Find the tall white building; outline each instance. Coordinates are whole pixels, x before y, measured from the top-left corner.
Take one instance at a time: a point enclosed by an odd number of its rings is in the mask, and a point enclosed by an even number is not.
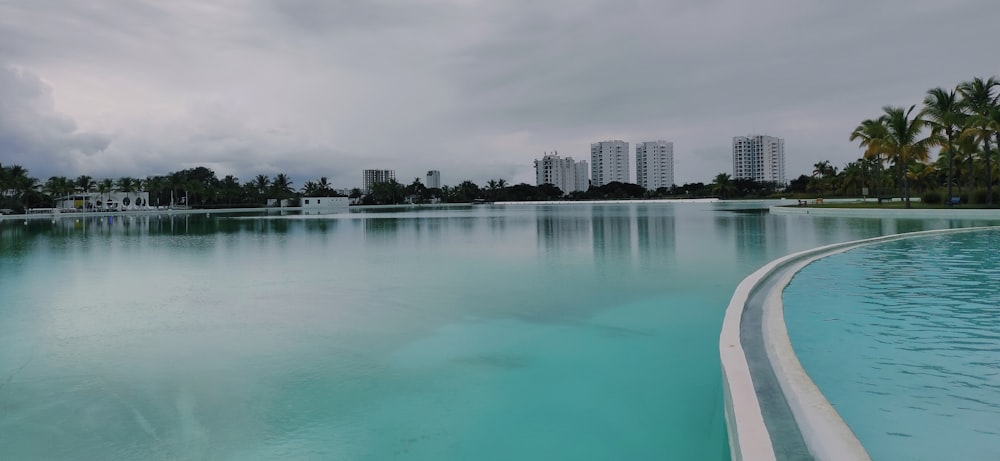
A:
[[[784,140],[780,138],[764,135],[733,136],[733,177],[737,179],[750,179],[760,182],[775,182],[783,185],[786,184],[785,169]]]
[[[648,190],[655,190],[661,187],[671,187],[674,183],[673,152],[673,143],[662,140],[636,143],[636,183]]]
[[[440,171],[436,170],[429,170],[426,175],[425,188],[440,188],[441,184]]]
[[[373,184],[381,182],[385,182],[396,179],[394,170],[367,169],[363,171],[363,182],[364,192],[367,194],[371,193]]]
[[[586,191],[589,187],[587,161],[574,161],[573,157],[559,158],[557,151],[550,155],[543,155],[542,159],[534,161],[536,172],[536,185],[549,184],[555,185],[566,194],[576,191]]]
[[[618,140],[610,140],[591,144],[591,185],[598,187],[616,181],[624,183],[630,182],[629,159],[629,143]]]

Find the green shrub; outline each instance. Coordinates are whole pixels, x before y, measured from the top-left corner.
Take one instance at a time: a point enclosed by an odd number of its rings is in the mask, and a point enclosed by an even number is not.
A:
[[[926,204],[941,204],[943,199],[942,195],[939,191],[933,190],[931,191],[925,192],[921,198],[921,201]]]
[[[987,189],[977,189],[972,193],[972,197],[969,197],[973,200],[969,203],[980,204],[987,204]],[[1000,204],[1000,190],[993,189],[992,194],[992,204]]]

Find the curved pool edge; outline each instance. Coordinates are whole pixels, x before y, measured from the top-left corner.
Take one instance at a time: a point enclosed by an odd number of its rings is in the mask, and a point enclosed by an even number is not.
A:
[[[939,234],[989,230],[997,227],[972,227],[905,233],[828,245],[795,253],[772,261],[745,278],[737,287],[726,311],[719,343],[721,360],[726,423],[731,455],[734,461],[766,461],[782,459],[785,447],[775,445],[775,438],[795,437],[799,434],[773,434],[768,430],[766,410],[762,405],[758,387],[771,385],[779,391],[793,418],[792,425],[797,428],[810,455],[817,460],[871,460],[866,451],[854,434],[804,370],[793,350],[784,321],[782,295],[784,289],[798,271],[816,260],[865,245],[902,239]],[[748,310],[759,317],[760,331],[750,332],[760,337],[748,339],[762,342],[765,354],[755,359],[747,354],[745,331]],[[765,376],[760,373],[761,368],[773,372],[773,376]],[[761,303],[755,311],[750,308],[755,301]]]

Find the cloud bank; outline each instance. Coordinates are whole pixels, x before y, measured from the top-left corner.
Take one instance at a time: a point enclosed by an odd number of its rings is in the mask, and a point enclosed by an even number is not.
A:
[[[533,182],[532,160],[547,150],[589,161],[589,143],[609,139],[674,141],[677,182],[708,181],[717,173],[729,171],[731,136],[764,133],[785,138],[789,176],[807,173],[821,159],[841,165],[861,155],[847,135],[863,119],[879,114],[881,106],[919,103],[927,89],[1000,73],[989,38],[1000,4],[986,0],[845,2],[819,4],[773,0],[747,3],[733,0],[659,2],[635,0],[617,1],[490,2],[454,0],[348,2],[315,0],[211,2],[130,2],[93,6],[63,0],[0,4],[0,163],[25,165],[33,175],[147,176],[203,164],[245,180],[256,174],[288,173],[302,181],[328,175],[337,187],[359,186],[363,168],[393,168],[404,183],[430,169],[441,170],[445,184],[501,178]]]

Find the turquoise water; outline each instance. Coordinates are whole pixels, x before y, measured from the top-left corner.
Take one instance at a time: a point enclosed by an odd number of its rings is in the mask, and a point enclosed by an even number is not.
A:
[[[875,460],[1000,460],[1000,259],[1000,230],[916,238],[863,247],[815,262],[796,275],[784,292],[785,315],[793,346],[807,372],[846,421]]]
[[[375,460],[727,459],[717,343],[723,314],[735,286],[750,272],[780,255],[823,244],[897,232],[979,224],[970,222],[845,219],[768,215],[760,203],[519,206],[394,209],[324,216],[140,216],[0,222],[0,459],[292,459]]]

